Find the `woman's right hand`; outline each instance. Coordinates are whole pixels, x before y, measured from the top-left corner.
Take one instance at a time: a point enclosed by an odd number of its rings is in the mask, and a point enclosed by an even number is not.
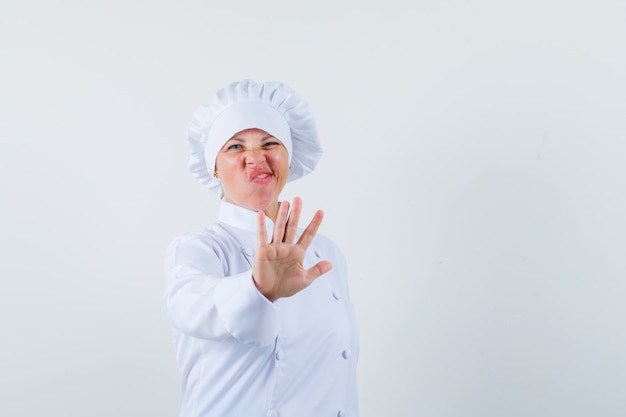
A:
[[[302,209],[302,200],[297,196],[293,202],[291,213],[289,213],[289,202],[281,202],[273,231],[272,240],[268,243],[265,221],[265,214],[262,210],[257,213],[257,219],[258,243],[254,258],[252,275],[256,286],[263,295],[272,302],[280,298],[292,296],[307,287],[317,278],[332,269],[332,264],[325,259],[308,269],[304,269],[303,262],[305,253],[318,230],[323,218],[323,212],[318,210],[310,223],[296,242],[297,227]]]

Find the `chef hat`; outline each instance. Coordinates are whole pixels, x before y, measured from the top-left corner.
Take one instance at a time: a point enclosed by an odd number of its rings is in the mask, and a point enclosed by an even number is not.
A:
[[[238,132],[251,128],[257,128],[265,131],[280,140],[287,148],[290,164],[288,181],[292,181],[310,173],[315,168],[323,152],[321,147],[315,122],[309,105],[289,87],[279,82],[256,83],[250,79],[232,83],[217,92],[210,104],[201,107],[196,111],[188,129],[188,141],[191,153],[189,168],[193,176],[212,191],[219,194],[221,190],[219,178],[214,178],[215,163],[217,155],[225,143]]]

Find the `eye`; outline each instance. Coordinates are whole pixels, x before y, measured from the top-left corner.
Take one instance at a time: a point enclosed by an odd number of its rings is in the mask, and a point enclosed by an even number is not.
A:
[[[230,150],[238,150],[242,148],[242,145],[238,144],[231,144],[225,149]]]
[[[280,143],[276,141],[271,141],[271,140],[266,142],[262,145],[265,147],[272,147],[280,145]]]

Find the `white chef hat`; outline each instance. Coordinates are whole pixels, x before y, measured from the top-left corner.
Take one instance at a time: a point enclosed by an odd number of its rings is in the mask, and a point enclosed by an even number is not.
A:
[[[237,133],[245,129],[256,128],[263,130],[280,140],[287,149],[290,163],[289,182],[311,173],[323,154],[315,122],[309,105],[288,86],[280,82],[271,82],[257,83],[251,80],[245,80],[232,83],[217,92],[210,104],[201,107],[196,111],[188,129],[188,139],[191,155],[189,162],[189,168],[193,176],[212,191],[219,194],[221,190],[219,178],[214,178],[215,162],[218,153],[226,142]]]

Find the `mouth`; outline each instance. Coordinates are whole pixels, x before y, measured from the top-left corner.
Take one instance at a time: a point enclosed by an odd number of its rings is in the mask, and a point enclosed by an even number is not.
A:
[[[254,183],[264,184],[270,181],[272,177],[272,176],[271,172],[267,171],[253,171],[250,175],[250,180]]]

